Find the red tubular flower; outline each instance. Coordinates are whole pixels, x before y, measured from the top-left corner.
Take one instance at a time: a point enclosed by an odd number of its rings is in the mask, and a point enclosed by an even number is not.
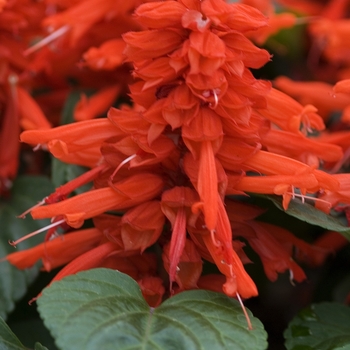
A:
[[[98,245],[103,237],[102,232],[96,228],[91,228],[72,232],[43,243],[30,249],[9,254],[6,258],[10,263],[20,269],[32,267],[36,262],[42,259],[44,268],[47,271],[58,267],[68,263],[77,257],[83,254]]]
[[[299,196],[304,200],[308,188],[314,189],[314,187],[318,185],[315,175],[308,173],[310,174],[300,174],[293,176],[282,175],[260,176],[241,177],[239,176],[228,176],[228,181],[227,194],[233,194],[240,193],[241,191],[249,193],[274,194],[283,196],[283,208],[287,210],[291,199]],[[296,196],[295,189],[297,188],[301,189],[301,195],[297,195]],[[309,192],[314,192],[314,190],[309,190]]]
[[[127,208],[144,202],[154,197],[161,192],[163,185],[162,179],[155,175],[145,173],[132,176],[118,183],[114,184],[114,188],[104,188],[93,190],[57,203],[35,208],[31,211],[31,215],[36,219],[47,218],[62,215],[70,226],[77,228],[81,226],[85,220],[103,213],[108,210],[115,210]]]
[[[339,81],[334,85],[333,90],[334,92],[338,94],[339,93],[343,93],[349,95],[350,93],[350,79],[346,79],[344,80]]]
[[[118,247],[112,242],[108,242],[100,245],[94,248],[79,256],[63,268],[59,272],[53,279],[51,283],[58,281],[65,277],[69,275],[75,274],[82,271],[97,267],[101,267],[105,259],[111,254],[119,251]]]
[[[20,123],[23,129],[27,130],[36,129],[50,129],[52,126],[46,118],[41,109],[35,101],[29,94],[28,92],[19,86],[17,88],[18,103],[18,107],[20,116]]]
[[[347,96],[340,94],[335,95],[332,90],[332,86],[333,85],[321,82],[300,82],[294,81],[286,77],[282,76],[274,79],[274,85],[281,90],[297,100],[303,105],[310,104],[316,107],[320,116],[325,120],[328,120],[331,112],[340,111],[350,104]]]
[[[263,27],[267,25],[267,19],[260,11],[253,7],[242,4],[234,4],[233,6],[223,1],[207,0],[202,6],[202,11],[212,20],[214,25],[224,25],[228,26],[232,30],[236,30],[240,32],[244,32],[257,29]]]
[[[214,230],[216,226],[217,216],[217,199],[218,186],[217,173],[214,154],[220,145],[222,137],[222,126],[219,118],[212,110],[203,108],[188,126],[184,126],[182,130],[183,134],[183,139],[193,155],[195,159],[199,160],[197,188],[201,201],[196,207],[204,212],[205,222],[209,230]]]
[[[14,178],[17,173],[19,148],[18,138],[20,133],[19,121],[18,100],[17,91],[15,86],[17,77],[13,76],[12,77],[8,77],[8,79],[13,81],[5,85],[0,93],[0,97],[2,101],[7,101],[7,105],[4,111],[4,113],[0,121],[1,122],[0,137],[0,192],[3,187],[8,187],[8,181]]]
[[[107,138],[114,136],[120,136],[124,135],[121,130],[114,126],[108,119],[98,119],[79,122],[61,126],[54,129],[46,130],[30,130],[26,131],[21,134],[21,141],[24,142],[37,145],[47,145],[48,149],[59,159],[63,162],[77,164],[89,167],[93,167],[97,165],[102,156],[100,151],[101,143]]]
[[[170,251],[172,247],[168,244],[163,247],[163,253],[162,257],[166,271],[169,273],[170,282],[171,284],[170,289],[171,293],[177,292],[190,289],[197,289],[197,282],[202,272],[202,260],[200,255],[196,248],[195,244],[189,239],[185,239],[183,243],[183,248],[181,252],[181,255],[177,256],[174,255],[174,258],[177,259],[177,264],[175,267],[175,272],[172,271],[172,265],[174,265],[174,261]],[[175,281],[179,287],[174,290],[172,284]],[[173,273],[174,275],[173,279],[172,277]]]
[[[46,18],[43,22],[44,27],[48,27],[52,30],[57,30],[67,26],[67,32],[70,32],[70,46],[74,46],[76,43],[92,26],[106,17],[113,18],[116,14],[125,13],[136,6],[134,1],[123,2],[119,1],[117,2],[109,0],[100,1],[98,0],[88,0],[86,1],[76,3],[65,11],[53,15]],[[80,21],[76,21],[78,17]]]
[[[140,249],[141,253],[148,247],[154,244],[158,239],[163,229],[165,219],[160,209],[160,203],[157,201],[152,201],[143,203],[126,212],[123,216],[121,222],[121,236],[125,250],[134,250]]]
[[[151,3],[146,3],[136,9],[134,13],[135,17],[139,23],[146,27],[157,29],[166,27],[171,26],[180,26],[181,22],[184,11],[184,6],[179,2],[149,2]]]
[[[293,259],[293,253],[295,249],[298,259],[305,261],[309,256],[311,260],[327,255],[327,250],[307,243],[296,237],[290,232],[285,229],[268,223],[255,221],[254,219],[261,214],[261,210],[244,203],[236,202],[230,200],[226,202],[227,212],[236,237],[243,237],[261,258],[267,277],[271,280],[277,280],[277,274],[289,270],[290,273],[291,283],[293,279],[300,282],[306,278],[306,275]]]
[[[273,88],[266,97],[267,101],[267,107],[263,109],[259,109],[259,113],[283,130],[299,133],[301,126],[304,131],[315,129],[316,130],[323,130],[325,127],[324,123],[321,117],[316,114],[317,110],[314,106],[308,105],[304,107],[292,98],[285,94]]]
[[[333,207],[340,203],[347,205],[350,204],[349,194],[350,196],[350,184],[348,174],[334,174],[333,176],[340,184],[338,189],[334,191],[326,190],[326,189],[320,193],[319,198],[323,200],[316,203],[317,208],[326,212],[329,213],[331,207]],[[325,205],[326,202],[330,203],[330,207]]]
[[[170,30],[164,30],[160,37],[158,31],[131,32],[124,34],[123,39],[128,45],[123,53],[126,55],[128,61],[136,61],[140,60],[154,58],[152,57],[168,54],[178,47],[182,42],[184,33],[180,31]]]
[[[342,158],[343,153],[341,147],[320,142],[318,139],[305,138],[302,135],[280,130],[269,130],[262,138],[262,143],[268,150],[270,152],[283,155],[300,161],[311,166],[319,167],[319,160],[330,162],[336,162]]]
[[[276,175],[280,174],[287,175],[293,175],[310,172],[314,174],[319,183],[317,187],[310,188],[310,192],[315,192],[320,189],[329,189],[332,191],[338,190],[339,184],[336,178],[329,174],[323,172],[319,170],[315,170],[307,165],[301,162],[269,152],[263,151],[257,149],[243,144],[235,143],[233,139],[226,138],[223,142],[222,146],[218,154],[218,158],[225,168],[232,171],[249,170],[254,171],[260,174],[271,175]],[[280,167],[282,163],[284,167]]]
[[[203,228],[203,227],[199,219],[194,227],[192,223],[188,228],[192,238],[195,242],[199,249],[200,254],[207,260],[214,261],[221,273],[226,276],[226,282],[221,286],[224,293],[230,296],[240,296],[244,298],[249,298],[257,295],[258,294],[256,286],[247,273],[244,268],[241,260],[237,253],[233,248],[232,235],[231,226],[227,216],[227,213],[220,197],[219,201],[218,222],[215,233],[211,232]]]
[[[162,279],[158,277],[149,276],[145,276],[145,277],[137,281],[141,290],[143,296],[147,302],[151,307],[156,307],[160,305],[162,301],[163,296],[165,292],[165,288],[164,288]]]
[[[120,86],[111,86],[101,90],[90,98],[88,98],[84,95],[82,95],[80,101],[76,105],[74,109],[74,119],[77,121],[87,120],[92,119],[106,112],[113,103],[117,96],[120,91]]]
[[[323,245],[322,239],[323,235],[311,244],[307,243],[293,235],[292,233],[285,229],[268,223],[263,222],[259,222],[259,225],[264,227],[284,248],[292,256],[294,250],[294,256],[297,261],[304,262],[312,266],[317,266],[321,265],[328,255],[340,248],[342,244],[344,245],[346,239],[339,234],[334,233],[329,235],[335,238],[333,244],[330,244],[330,242],[326,243],[327,239],[325,234],[324,236],[325,240]]]
[[[124,57],[122,53],[125,47],[125,42],[121,39],[111,39],[102,44],[99,48],[91,47],[83,56],[84,61],[82,65],[86,66],[94,70],[111,70],[121,65],[123,62]]]
[[[217,199],[217,190],[218,192],[217,183],[217,172],[215,166],[215,161],[211,143],[208,141],[203,141],[201,149],[201,156],[199,160],[199,167],[197,187],[198,192],[202,201],[199,205],[197,204],[196,208],[200,207],[205,217],[205,222],[208,229],[212,231],[215,230],[217,223],[218,208]]]
[[[271,281],[275,281],[277,278],[277,273],[280,273],[289,270],[291,279],[300,282],[304,280],[306,276],[302,269],[299,267],[291,257],[290,254],[263,226],[256,222],[249,222],[248,226],[244,226],[239,228],[240,235],[248,240],[249,244],[257,253],[261,258],[264,268],[265,273]]]
[[[71,144],[74,149],[76,145],[75,149],[80,146],[82,148],[90,147],[94,144],[100,145],[103,140],[113,136],[125,135],[120,130],[107,119],[97,119],[95,120],[89,120],[60,126],[54,129],[46,130],[29,130],[22,133],[20,139],[23,142],[35,145],[42,144],[46,144],[54,140],[58,140],[69,146]]]
[[[182,276],[188,272],[186,268],[182,270],[179,267],[180,261],[185,259],[182,258],[186,244],[186,232],[187,222],[191,214],[191,207],[198,199],[197,193],[187,187],[175,187],[172,189],[164,192],[162,196],[161,207],[163,212],[172,224],[172,234],[170,244],[167,248],[164,248],[163,259],[165,261],[165,267],[169,274],[170,284],[170,289],[172,289],[172,284],[175,280],[179,285],[181,289],[185,289],[184,285],[190,285],[184,281]],[[195,250],[190,259],[197,263],[199,260]],[[195,283],[191,283],[191,287],[195,285]],[[192,243],[187,243],[188,247]],[[181,271],[181,275],[180,277],[179,271]]]

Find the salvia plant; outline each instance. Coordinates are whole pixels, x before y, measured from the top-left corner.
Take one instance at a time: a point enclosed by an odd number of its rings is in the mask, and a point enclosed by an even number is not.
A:
[[[260,349],[317,350],[350,349],[350,251],[347,243],[350,238],[350,0],[300,0],[157,0],[0,0],[0,316],[0,349],[177,349],[181,350]]]

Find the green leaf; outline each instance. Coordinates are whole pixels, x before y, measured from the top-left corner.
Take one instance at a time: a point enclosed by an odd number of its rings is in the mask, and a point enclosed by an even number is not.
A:
[[[10,246],[8,242],[16,240],[31,232],[36,230],[49,224],[49,220],[40,220],[34,221],[29,216],[25,219],[19,219],[17,216],[41,200],[53,191],[53,187],[50,181],[44,177],[34,177],[24,176],[16,179],[13,185],[10,201],[0,200],[0,226],[1,230],[0,239],[0,258],[4,258],[8,254],[20,250],[26,249],[34,246],[43,240],[42,234],[27,240],[19,244],[17,248]],[[38,266],[22,271],[12,266],[5,260],[0,263],[0,316],[5,318],[7,314],[13,310],[15,301],[19,300],[25,293],[29,284],[36,278],[39,270]]]
[[[344,277],[335,285],[332,286],[332,292],[333,290],[332,296],[332,300],[337,301],[341,303],[346,301],[348,294],[349,296],[350,286],[350,275],[347,268],[342,271],[339,271],[344,273]]]
[[[24,346],[15,335],[8,326],[4,320],[0,317],[0,349],[3,350],[23,350],[27,349]]]
[[[4,320],[0,317],[0,349],[3,350],[27,350],[27,349],[16,336],[11,330]],[[46,347],[37,342],[35,346],[34,350],[48,350]]]
[[[313,206],[307,203],[303,203],[299,200],[295,199],[290,202],[287,210],[284,210],[282,204],[282,198],[275,196],[265,196],[270,200],[281,210],[287,214],[297,218],[310,224],[319,226],[328,230],[336,231],[340,233],[350,241],[350,228],[344,225],[343,221],[330,215],[328,215],[321,211],[317,209]]]
[[[156,309],[150,308],[145,301],[136,282],[128,276],[116,271],[102,268],[82,272],[65,278],[44,289],[43,294],[38,300],[38,308],[41,316],[54,337],[59,348],[64,350],[125,349],[183,349],[190,350],[199,349],[203,350],[240,349],[265,349],[267,345],[266,340],[267,335],[258,319],[254,318],[249,311],[254,330],[248,331],[245,318],[238,302],[221,294],[200,290],[190,291],[181,293],[166,301]]]
[[[286,346],[287,350],[321,350],[350,349],[350,307],[341,304],[328,302],[328,303],[315,304],[306,309],[302,310],[291,322],[285,332]]]
[[[37,342],[36,344],[35,342],[35,346],[34,350],[50,350],[41,344]]]

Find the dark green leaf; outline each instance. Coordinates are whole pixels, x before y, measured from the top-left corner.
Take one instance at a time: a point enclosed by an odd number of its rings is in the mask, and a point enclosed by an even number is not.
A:
[[[16,309],[14,313],[9,317],[8,324],[12,330],[16,335],[21,342],[27,347],[32,347],[35,343],[39,344],[43,344],[51,350],[58,350],[54,343],[54,340],[50,334],[48,329],[44,325],[43,321],[40,319],[39,314],[36,314],[36,304],[28,305],[26,300],[23,301],[16,305]],[[37,289],[37,284],[41,284],[41,281],[40,280],[35,282],[35,286],[30,290]],[[44,274],[41,274],[41,279]],[[35,297],[38,293],[37,291]]]
[[[49,224],[49,220],[41,220],[33,221],[28,214],[27,219],[19,219],[17,216],[41,200],[53,191],[53,187],[50,181],[44,177],[26,177],[18,177],[14,182],[10,201],[0,201],[0,225],[1,229],[0,242],[0,258],[4,258],[8,254],[20,250],[26,249],[34,246],[43,240],[43,233],[37,236],[29,239],[19,244],[17,248],[10,246],[8,242],[16,240],[31,232],[36,230]],[[4,261],[0,263],[0,316],[5,318],[7,314],[14,309],[14,302],[18,300],[25,294],[27,287],[36,277],[39,270],[37,266],[25,271],[21,271],[12,266],[8,262]]]
[[[39,343],[35,343],[35,347],[34,350],[50,350],[44,346],[43,345]]]
[[[249,331],[244,315],[238,302],[221,294],[200,290],[184,292],[169,299],[156,309],[150,308],[145,301],[136,282],[128,276],[110,269],[94,269],[69,276],[45,289],[38,301],[39,311],[46,325],[51,331],[60,349],[92,350],[97,349],[145,349],[184,349],[188,350],[197,349],[205,350],[236,349],[265,349],[267,345],[266,340],[266,334],[261,323],[249,313],[255,330]]]
[[[3,350],[23,350],[27,349],[24,346],[14,334],[2,318],[0,316],[0,349]]]
[[[288,350],[299,350],[306,349],[313,350],[350,349],[350,308],[344,305],[336,303],[323,303],[312,305],[308,308],[301,311],[291,322],[285,332],[286,346]]]
[[[333,299],[331,300],[337,301],[341,303],[344,302],[349,294],[350,288],[350,275],[346,269],[343,271],[345,275],[341,281],[335,285],[333,283],[332,288],[332,295]]]
[[[299,199],[295,199],[290,202],[287,210],[284,212],[310,224],[319,226],[324,228],[328,230],[336,231],[340,233],[350,241],[350,228],[344,225],[343,221],[330,215],[328,215],[321,211],[317,209],[313,206],[307,203],[302,203]],[[270,199],[278,208],[284,211],[282,204],[282,198],[275,196],[266,196],[266,198]]]

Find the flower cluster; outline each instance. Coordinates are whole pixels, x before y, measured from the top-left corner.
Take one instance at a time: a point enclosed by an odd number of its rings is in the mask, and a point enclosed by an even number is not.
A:
[[[67,264],[54,279],[98,266],[110,267],[127,273],[137,280],[146,299],[153,306],[158,305],[167,291],[171,294],[187,289],[204,288],[222,291],[230,297],[249,298],[258,295],[256,285],[243,266],[250,261],[243,250],[246,241],[260,257],[267,277],[275,281],[278,273],[290,271],[291,280],[302,281],[307,277],[292,256],[295,246],[299,255],[313,262],[322,261],[329,251],[327,247],[313,246],[295,237],[287,230],[255,220],[263,211],[237,199],[250,193],[282,196],[284,210],[296,198],[315,200],[317,207],[328,213],[339,201],[349,203],[350,196],[341,186],[349,176],[342,174],[334,175],[324,171],[322,166],[335,167],[343,158],[343,147],[323,134],[325,121],[311,102],[299,102],[272,86],[271,82],[255,78],[251,70],[259,68],[271,60],[270,54],[253,43],[269,35],[269,19],[249,2],[229,4],[222,0],[178,0],[145,2],[136,8],[132,18],[127,16],[136,2],[95,1],[88,0],[46,19],[43,23],[63,36],[55,43],[60,54],[54,58],[50,78],[58,84],[67,66],[58,67],[61,59],[68,64],[68,55],[84,46],[83,66],[95,71],[112,70],[124,62],[124,67],[132,64],[134,81],[129,87],[132,104],[110,109],[106,118],[95,118],[107,103],[111,103],[121,88],[120,84],[103,87],[96,98],[96,103],[104,101],[103,107],[97,109],[93,99],[82,98],[76,110],[77,122],[46,130],[25,130],[20,137],[22,142],[48,149],[53,156],[64,162],[89,167],[89,171],[58,189],[29,211],[34,219],[53,218],[46,241],[37,247],[8,255],[6,259],[19,268],[26,268],[41,259],[46,270]],[[110,38],[106,38],[99,48],[86,49],[82,36],[95,25],[97,30],[109,26],[111,22],[101,21],[108,14],[114,21],[118,11],[124,16]],[[202,276],[203,260],[215,263],[219,274]],[[53,52],[45,46],[37,55],[34,66],[41,66]],[[70,196],[74,189],[93,180],[93,189],[82,194]],[[56,228],[76,228],[61,238],[55,238]],[[288,26],[276,16],[273,30]],[[94,228],[81,228],[87,218],[93,220]],[[74,21],[80,11],[86,16],[79,22]],[[308,133],[318,131],[322,136],[309,138]],[[343,96],[337,100],[338,105],[348,105]],[[269,15],[273,13],[270,3],[263,12]],[[160,250],[163,266],[156,265]],[[280,87],[284,81],[278,80],[275,86]],[[72,51],[62,50],[68,45]]]

